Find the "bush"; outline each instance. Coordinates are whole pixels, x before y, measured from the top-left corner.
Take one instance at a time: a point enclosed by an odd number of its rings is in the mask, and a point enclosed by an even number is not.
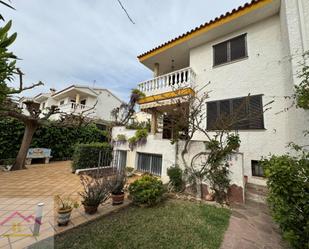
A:
[[[72,158],[75,144],[80,143],[102,142],[106,141],[106,131],[103,131],[97,128],[95,124],[91,124],[86,126],[74,127],[60,127],[54,124],[54,122],[50,122],[49,125],[39,128],[34,135],[31,147],[51,148],[52,152],[53,160],[58,160]],[[0,119],[0,159],[16,158],[22,139],[24,132],[24,124],[21,122],[10,118]]]
[[[278,156],[273,156],[269,159],[265,159],[262,163],[265,168],[265,174],[267,178],[267,183],[269,191],[268,200],[274,218],[282,230],[284,238],[287,239],[294,248],[309,249],[309,182],[308,183],[309,176],[309,154],[304,154],[300,157],[292,157],[288,155]]]
[[[75,170],[80,169],[93,168],[98,167],[100,158],[100,152],[102,153],[101,156],[101,164],[103,160],[104,166],[106,166],[110,165],[112,158],[112,147],[107,143],[92,143],[88,144],[77,144],[74,151],[73,158],[72,167],[72,171],[77,171]]]
[[[178,166],[174,166],[169,168],[168,167],[167,174],[170,178],[170,182],[174,188],[175,191],[181,191],[183,186],[183,178],[182,180],[183,173],[182,168],[181,170]]]
[[[165,191],[164,188],[162,181],[153,176],[149,175],[145,175],[131,184],[130,184],[129,188],[129,192],[130,196],[131,197],[134,204],[141,206],[152,206],[158,203],[162,200],[163,195]]]

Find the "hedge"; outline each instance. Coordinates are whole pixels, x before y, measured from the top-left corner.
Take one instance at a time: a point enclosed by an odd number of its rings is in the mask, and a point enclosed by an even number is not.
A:
[[[53,160],[58,160],[70,158],[72,157],[74,150],[74,144],[81,143],[102,142],[106,141],[106,132],[97,128],[95,124],[90,124],[86,126],[76,127],[60,127],[51,121],[49,125],[39,128],[34,135],[31,147],[35,147],[50,148],[52,151]],[[24,131],[24,124],[14,119],[6,118],[8,119],[0,119],[0,160],[15,158],[18,152],[22,139]]]
[[[106,143],[91,143],[89,144],[77,144],[75,147],[73,158],[72,166],[72,170],[73,172],[78,169],[95,168],[93,167],[104,166],[109,166],[111,162],[112,158],[112,148],[110,144]],[[99,159],[100,161],[100,166],[99,163]]]
[[[289,155],[277,156],[273,156],[269,159],[263,161],[265,172],[267,179],[267,185],[269,190],[268,201],[274,218],[283,232],[283,237],[289,241],[293,248],[304,249],[309,249],[309,155],[304,154],[304,156],[297,157],[293,157]]]

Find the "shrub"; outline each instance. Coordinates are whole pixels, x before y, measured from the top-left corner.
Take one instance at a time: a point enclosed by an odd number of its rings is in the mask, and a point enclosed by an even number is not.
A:
[[[153,176],[149,175],[144,175],[139,179],[133,182],[129,187],[129,191],[130,197],[131,197],[134,204],[141,206],[152,206],[158,203],[162,200],[163,195],[165,191],[164,188],[162,181]]]
[[[60,127],[54,124],[54,122],[49,122],[49,124],[38,129],[34,135],[31,147],[51,148],[53,160],[58,160],[71,158],[73,154],[75,144],[80,143],[102,142],[106,141],[106,131],[103,131],[97,128],[95,124],[90,124],[85,126],[75,127]],[[0,119],[0,159],[16,158],[22,139],[24,131],[24,125],[22,122],[9,118]]]
[[[265,168],[265,174],[267,178],[267,185],[269,190],[268,201],[274,218],[282,230],[284,238],[287,239],[294,248],[309,249],[309,244],[308,240],[309,236],[309,185],[308,181],[309,177],[309,154],[304,154],[299,157],[291,157],[290,155],[276,156],[263,160],[262,164]]]
[[[76,144],[73,156],[72,169],[74,171],[78,169],[93,168],[98,167],[99,163],[100,156],[100,152],[102,153],[101,155],[103,158],[104,167],[110,165],[112,158],[112,147],[107,143],[91,143],[89,144]],[[102,163],[102,159],[101,157],[101,161]]]
[[[117,137],[116,141],[121,142],[125,142],[127,139],[125,135],[123,134],[118,134]]]
[[[132,137],[128,139],[129,145],[129,147],[132,151],[136,145],[142,145],[146,143],[147,139],[148,133],[147,129],[139,129],[135,131],[135,136]]]
[[[183,186],[183,178],[182,180],[183,173],[182,168],[181,170],[178,166],[174,166],[169,168],[168,167],[167,174],[170,179],[170,183],[171,183],[175,191],[181,191]]]

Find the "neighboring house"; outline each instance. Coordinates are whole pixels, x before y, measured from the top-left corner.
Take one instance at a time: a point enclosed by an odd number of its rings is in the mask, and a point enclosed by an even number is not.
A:
[[[301,145],[307,144],[302,132],[308,127],[309,113],[291,106],[292,100],[285,96],[292,96],[294,85],[298,85],[300,81],[297,77],[297,72],[303,53],[309,49],[309,0],[255,0],[216,18],[139,56],[139,61],[154,73],[154,78],[138,84],[138,88],[147,95],[140,102],[141,110],[152,114],[152,134],[148,136],[147,143],[130,151],[127,144],[120,144],[115,149],[127,151],[127,165],[142,171],[148,171],[161,176],[164,181],[168,181],[167,168],[179,162],[175,145],[171,144],[169,139],[164,139],[164,133],[157,133],[158,110],[165,112],[167,117],[173,114],[173,110],[169,106],[171,98],[176,97],[172,86],[175,82],[182,87],[182,95],[189,94],[195,90],[205,87],[205,91],[210,91],[205,108],[205,129],[212,130],[215,119],[226,109],[232,112],[234,107],[249,94],[254,97],[252,103],[246,107],[246,112],[255,111],[262,114],[262,118],[254,122],[248,118],[247,122],[235,127],[239,133],[241,141],[241,146],[238,154],[233,158],[234,164],[230,167],[232,176],[232,183],[241,188],[244,194],[244,179],[248,179],[250,184],[265,185],[263,170],[259,164],[261,157],[271,154],[284,154],[287,150],[286,146],[289,142],[293,141]],[[126,130],[122,127],[116,127],[113,136],[122,133],[128,137],[135,135],[133,131]],[[270,109],[264,112],[262,106],[271,101]],[[200,141],[205,138],[197,134],[192,141]]]
[[[112,121],[111,112],[114,108],[118,107],[122,104],[121,100],[107,89],[101,88],[78,85],[72,85],[62,90],[58,91],[51,89],[49,93],[41,93],[30,99],[40,104],[40,109],[43,110],[54,105],[58,106],[59,110],[64,113],[71,114],[82,114],[87,116],[91,118],[98,119],[104,121]],[[60,114],[56,114],[51,117],[51,119],[59,119]],[[23,98],[19,101],[22,103],[30,98]]]

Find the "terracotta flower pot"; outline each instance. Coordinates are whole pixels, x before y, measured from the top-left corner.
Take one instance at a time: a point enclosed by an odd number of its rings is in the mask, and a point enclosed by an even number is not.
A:
[[[58,213],[57,222],[59,226],[65,226],[69,223],[72,210],[73,209],[67,209],[65,210],[58,210]]]
[[[112,204],[114,205],[118,205],[123,204],[124,200],[124,194],[123,192],[120,194],[114,194],[110,195],[112,196]]]
[[[98,204],[97,206],[91,206],[83,205],[84,207],[85,213],[90,214],[91,215],[96,213],[98,208]]]

